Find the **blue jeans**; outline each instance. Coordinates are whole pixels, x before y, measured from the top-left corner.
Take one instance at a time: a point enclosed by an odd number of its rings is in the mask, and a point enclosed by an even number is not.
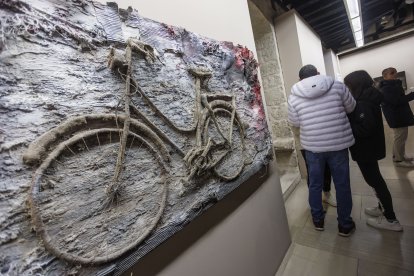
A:
[[[315,221],[319,221],[324,218],[325,214],[322,204],[322,191],[325,166],[327,163],[331,171],[332,176],[336,191],[338,223],[343,227],[348,227],[352,226],[352,220],[351,216],[352,206],[352,198],[350,186],[349,160],[348,153],[348,149],[343,149],[345,150],[326,152],[315,153],[306,150],[306,156],[309,179],[309,201],[312,216]]]

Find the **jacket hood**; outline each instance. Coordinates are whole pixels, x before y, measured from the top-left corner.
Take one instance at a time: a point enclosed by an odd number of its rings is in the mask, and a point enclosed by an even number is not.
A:
[[[334,83],[334,79],[328,76],[322,75],[317,75],[301,80],[292,87],[291,94],[303,98],[315,98],[320,96],[326,93],[331,88]]]
[[[399,79],[396,79],[392,80],[381,80],[379,86],[380,88],[386,86],[402,86],[402,81]]]
[[[380,91],[373,87],[371,87],[369,88],[364,90],[360,96],[355,100],[360,101],[368,101],[372,103],[377,104],[379,105],[382,101],[383,99],[383,95]]]

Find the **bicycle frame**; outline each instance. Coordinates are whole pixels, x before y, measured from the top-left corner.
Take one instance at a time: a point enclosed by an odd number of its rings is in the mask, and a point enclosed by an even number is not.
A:
[[[188,181],[194,176],[214,167],[225,157],[233,145],[232,137],[233,129],[233,124],[237,123],[240,127],[242,150],[245,150],[244,139],[244,129],[243,124],[236,110],[234,95],[216,94],[201,94],[202,82],[208,80],[212,74],[208,70],[197,68],[190,68],[189,73],[195,77],[195,112],[193,125],[187,129],[180,128],[164,115],[151,101],[132,76],[132,53],[137,52],[143,54],[148,63],[154,62],[157,58],[152,47],[136,40],[129,39],[126,46],[125,55],[119,54],[117,49],[111,48],[107,66],[113,71],[125,77],[124,108],[124,115],[98,114],[75,118],[47,132],[34,141],[29,147],[23,158],[25,163],[37,163],[45,158],[47,150],[56,142],[56,138],[72,133],[88,126],[87,117],[94,121],[98,121],[99,117],[110,118],[116,122],[123,121],[123,127],[116,167],[113,178],[113,183],[117,183],[122,170],[122,166],[126,144],[126,138],[130,130],[131,122],[136,125],[140,124],[140,128],[150,128],[145,132],[157,142],[158,146],[162,144],[161,139],[174,148],[178,154],[182,156],[188,167],[193,167],[187,179]],[[135,88],[137,92],[141,94],[146,103],[155,110],[158,116],[171,127],[181,133],[196,133],[196,139],[194,147],[186,153],[178,146],[141,111],[133,104],[131,98],[135,91],[131,93],[131,88]],[[218,143],[212,140],[203,142],[202,135],[206,132],[205,125],[211,117],[217,130],[224,141]],[[224,133],[214,114],[215,110],[227,112],[231,115],[229,133]],[[212,149],[227,147],[227,151],[214,162],[206,163],[206,157]],[[108,188],[107,192],[113,200],[118,195],[119,185],[115,184]],[[132,118],[131,113],[141,119],[143,124]],[[220,177],[228,182],[236,177],[222,177]],[[77,127],[74,131],[73,122]]]
[[[208,80],[212,75],[211,71],[201,68],[190,68],[189,73],[195,77],[195,102],[194,123],[190,129],[183,129],[178,127],[161,112],[151,101],[138,85],[137,81],[133,79],[131,75],[132,67],[132,50],[144,54],[146,60],[150,63],[156,60],[153,48],[139,41],[128,39],[125,54],[125,61],[115,55],[115,49],[111,50],[108,64],[112,70],[121,74],[120,69],[116,64],[127,64],[125,81],[126,83],[124,110],[127,117],[130,118],[132,109],[135,114],[142,118],[165,140],[171,140],[159,129],[141,112],[132,104],[131,97],[131,87],[134,87],[142,96],[145,100],[168,125],[181,132],[196,132],[196,141],[195,148],[192,149],[183,157],[188,166],[196,166],[191,171],[187,180],[190,180],[195,174],[213,167],[223,159],[227,153],[223,154],[216,162],[210,164],[206,164],[206,157],[212,147],[225,146],[231,149],[232,143],[233,124],[236,119],[239,122],[241,127],[242,136],[244,136],[244,130],[241,121],[236,112],[235,101],[235,97],[227,95],[211,95],[209,99],[220,99],[225,102],[231,102],[230,110],[231,114],[230,127],[227,136],[223,133],[222,128],[217,120],[207,95],[201,93],[201,83]],[[203,132],[200,113],[202,113],[203,109],[207,110],[209,115],[212,119],[219,134],[223,139],[225,143],[215,143],[210,138],[204,148],[201,138]],[[123,138],[120,147],[114,179],[115,184],[119,176],[126,146],[125,142],[129,129],[129,118],[124,124]],[[182,154],[181,149],[172,142],[169,143]],[[242,146],[244,150],[244,142],[242,139]]]

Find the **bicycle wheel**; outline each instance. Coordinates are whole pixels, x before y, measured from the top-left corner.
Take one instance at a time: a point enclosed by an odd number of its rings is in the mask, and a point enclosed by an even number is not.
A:
[[[245,161],[244,130],[239,117],[236,112],[232,127],[231,144],[230,148],[224,144],[224,139],[220,134],[210,115],[207,110],[205,110],[200,124],[203,126],[202,137],[203,145],[207,144],[209,138],[215,141],[215,144],[223,144],[223,146],[217,146],[212,148],[211,152],[211,158],[210,162],[215,163],[214,170],[215,174],[223,180],[230,181],[238,177],[244,168]],[[222,100],[216,100],[209,103],[224,136],[228,139],[231,121],[232,107],[230,103]]]
[[[46,248],[58,257],[71,262],[86,264],[94,264],[105,263],[118,257],[140,244],[156,226],[161,217],[165,205],[167,189],[166,184],[166,170],[162,161],[163,157],[148,143],[146,139],[134,133],[129,133],[122,172],[119,178],[121,182],[120,195],[115,202],[108,202],[105,190],[113,179],[122,130],[105,128],[82,132],[59,144],[55,150],[48,155],[36,172],[33,180],[30,198],[32,216],[36,231],[40,234]]]

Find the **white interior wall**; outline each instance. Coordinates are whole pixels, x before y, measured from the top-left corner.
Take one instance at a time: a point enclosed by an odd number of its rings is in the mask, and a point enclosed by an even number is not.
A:
[[[343,81],[343,77],[340,69],[338,56],[332,51],[331,51],[333,63],[334,67],[335,77],[336,80]]]
[[[323,55],[325,64],[326,71],[326,75],[328,75],[338,80],[342,81],[342,78],[340,73],[338,59],[336,54],[330,49],[323,51]]]
[[[324,59],[323,55],[323,51],[320,38],[307,24],[299,15],[295,13],[295,17],[297,30],[298,34],[300,51],[302,61],[302,65],[312,64],[316,67],[321,74],[326,74]]]
[[[230,0],[222,1],[218,0],[206,1],[176,0],[172,1],[160,0],[113,0],[118,3],[120,8],[127,8],[129,5],[138,10],[139,14],[145,17],[164,23],[185,28],[189,31],[222,41],[229,41],[246,46],[255,53],[256,53],[247,2],[246,0]],[[104,3],[108,0],[97,0]]]
[[[394,41],[379,45],[375,47],[362,50],[349,54],[343,55],[339,55],[339,62],[342,75],[344,77],[348,74],[356,70],[366,70],[373,78],[381,76],[382,70],[388,67],[394,67],[399,71],[405,71],[407,82],[407,88],[414,87],[414,36],[410,36]]]
[[[289,95],[291,87],[297,82],[299,81],[298,73],[301,67],[307,64],[311,64],[315,65],[321,74],[326,74],[324,56],[320,38],[317,35],[294,10],[292,10],[275,19],[275,29],[277,41],[283,73],[284,80],[287,94]]]
[[[283,259],[286,252],[291,242],[279,177],[275,160],[268,167],[269,177],[263,177],[263,172],[251,179],[192,222],[181,231],[156,248],[144,257],[130,272],[142,275],[200,275],[274,275]],[[254,52],[256,56],[255,45],[248,8],[247,1],[233,0],[216,0],[204,1],[182,0],[169,1],[155,0],[150,1],[144,0],[118,0],[119,6],[123,8],[130,6],[137,9],[141,15],[167,24],[183,27],[190,31],[219,40],[231,41],[246,46]],[[259,188],[252,192],[247,190],[255,186]]]
[[[291,11],[277,18],[276,17],[275,26],[276,38],[283,72],[283,76],[287,97],[290,93],[291,88],[299,79],[298,74],[299,70],[302,66],[302,62],[299,43],[299,39],[296,25],[296,21],[293,10]]]

